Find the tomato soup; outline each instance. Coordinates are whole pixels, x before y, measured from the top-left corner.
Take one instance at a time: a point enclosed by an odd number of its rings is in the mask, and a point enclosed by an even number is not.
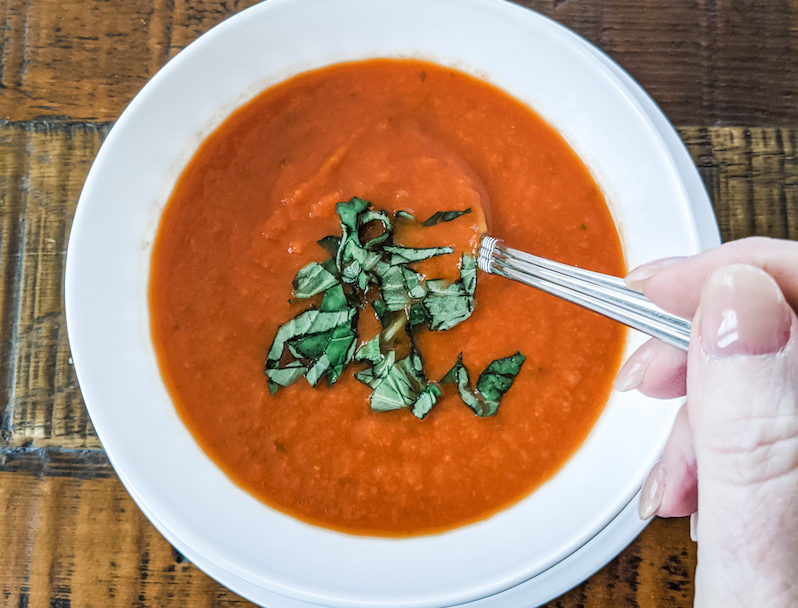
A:
[[[332,387],[324,381],[314,388],[302,378],[271,396],[263,365],[278,327],[310,306],[292,297],[292,281],[301,267],[329,256],[316,240],[341,232],[335,204],[358,195],[392,214],[401,209],[423,219],[441,210],[471,208],[473,213],[421,230],[405,230],[403,245],[454,245],[455,253],[418,264],[426,275],[456,278],[459,252],[474,249],[484,228],[511,246],[571,264],[617,275],[625,273],[620,241],[604,198],[585,166],[557,132],[524,105],[493,86],[457,71],[415,60],[373,60],[333,66],[302,74],[263,92],[232,115],[204,141],[183,172],[163,213],[152,256],[150,286],[152,332],[161,371],[179,414],[205,452],[241,487],[271,506],[307,522],[355,534],[402,536],[433,533],[482,519],[524,497],[556,473],[584,440],[606,404],[620,359],[625,329],[595,314],[504,278],[478,273],[473,315],[449,331],[421,331],[416,342],[429,378],[441,378],[461,354],[473,380],[493,360],[520,351],[527,358],[495,416],[477,417],[459,398],[455,385],[441,385],[442,397],[422,421],[406,409],[380,413],[369,409],[370,388],[353,377],[363,364],[351,363]],[[381,326],[362,310],[358,340],[365,343]]]

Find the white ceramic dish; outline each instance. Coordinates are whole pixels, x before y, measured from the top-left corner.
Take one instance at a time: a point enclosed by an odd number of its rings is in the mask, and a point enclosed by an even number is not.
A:
[[[647,523],[640,520],[637,514],[637,495],[602,531],[573,553],[539,574],[511,588],[467,604],[461,604],[455,608],[514,608],[520,606],[534,607],[552,600],[588,578],[616,556],[640,533]],[[596,55],[615,74],[631,95],[635,97],[657,127],[675,163],[686,186],[700,244],[705,248],[720,245],[720,238],[709,198],[697,170],[681,140],[665,116],[640,86],[606,55],[582,39],[576,39],[573,44],[579,44]],[[319,605],[289,598],[251,584],[219,568],[193,552],[190,547],[179,545],[179,549],[196,565],[215,579],[249,600],[267,608],[315,608]],[[157,519],[145,511],[158,529],[165,533]]]
[[[313,603],[332,606],[448,606],[488,597],[523,583],[577,551],[611,522],[632,499],[662,446],[675,410],[675,403],[645,403],[636,395],[615,395],[583,447],[558,475],[521,503],[485,521],[444,534],[405,540],[356,537],[315,528],[269,509],[231,483],[201,451],[178,418],[161,381],[150,339],[146,294],[150,249],[160,213],[178,176],[198,143],[236,107],[264,88],[298,72],[340,61],[375,56],[410,56],[433,60],[483,77],[528,103],[564,135],[590,168],[608,198],[621,233],[629,266],[660,256],[694,252],[711,244],[697,229],[694,212],[680,169],[653,120],[621,77],[575,35],[530,11],[492,0],[385,0],[379,3],[353,0],[272,0],[241,13],[205,34],[166,66],[140,92],[113,128],[92,168],[78,206],[67,258],[66,299],[68,328],[76,370],[93,423],[122,481],[167,538],[200,562],[251,587]]]

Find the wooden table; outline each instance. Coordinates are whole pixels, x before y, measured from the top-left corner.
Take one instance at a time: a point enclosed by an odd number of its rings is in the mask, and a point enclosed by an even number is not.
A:
[[[174,54],[207,29],[253,2],[198,0],[3,0],[0,71],[0,503],[0,606],[18,608],[217,606],[250,605],[203,574],[170,547],[134,506],[109,464],[86,413],[71,364],[63,314],[63,269],[68,235],[79,192],[91,162],[116,117],[145,81]],[[569,26],[609,53],[650,92],[679,130],[705,180],[725,241],[755,234],[796,239],[798,231],[798,0],[679,0],[530,0],[521,2]],[[685,520],[655,521],[629,548],[591,579],[550,604],[557,607],[620,606],[690,606],[695,553]]]

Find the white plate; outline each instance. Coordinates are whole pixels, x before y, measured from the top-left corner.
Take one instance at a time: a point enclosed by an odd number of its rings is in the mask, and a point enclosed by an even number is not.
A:
[[[310,526],[268,508],[234,485],[200,450],[178,418],[161,381],[150,339],[146,291],[151,244],[160,212],[180,172],[198,144],[233,109],[265,87],[295,73],[334,62],[371,56],[416,56],[482,76],[529,104],[562,133],[590,168],[607,197],[620,230],[630,266],[655,257],[694,252],[713,243],[697,225],[694,207],[679,168],[686,161],[675,157],[637,95],[615,70],[575,35],[530,11],[491,0],[384,0],[376,3],[353,0],[273,0],[238,14],[200,38],[166,66],[142,89],[111,131],[92,168],[80,200],[69,245],[66,276],[67,323],[76,370],[93,423],[123,483],[165,536],[202,566],[228,574],[251,588],[330,606],[445,606],[478,600],[517,586],[565,559],[602,531],[632,499],[664,443],[677,404],[651,401],[630,394],[614,395],[585,444],[559,474],[522,502],[485,521],[443,534],[406,540],[355,537]]]
[[[496,608],[526,606],[530,608],[546,603],[581,583],[615,557],[640,533],[647,523],[640,520],[637,514],[637,495],[605,528],[572,554],[543,572],[511,588],[480,600],[459,605],[463,608]],[[577,41],[595,54],[619,79],[646,111],[660,132],[686,185],[701,245],[705,249],[721,243],[711,204],[699,174],[680,138],[661,111],[640,86],[612,60],[585,40]],[[189,547],[178,546],[194,564],[216,580],[247,599],[267,608],[314,608],[318,606],[279,595],[240,579],[208,562],[201,556],[193,554]],[[158,522],[153,522],[164,533]]]

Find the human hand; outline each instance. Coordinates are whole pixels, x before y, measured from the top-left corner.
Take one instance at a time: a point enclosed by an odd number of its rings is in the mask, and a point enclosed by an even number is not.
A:
[[[691,531],[698,539],[695,605],[704,608],[712,606],[798,607],[798,317],[798,243],[751,237],[689,258],[664,260],[642,266],[629,274],[628,282],[666,310],[694,320],[689,354],[652,339],[635,352],[622,368],[615,386],[620,390],[636,389],[655,397],[687,396],[687,404],[680,410],[660,461],[652,470],[642,490],[639,508],[641,517],[691,515]]]

